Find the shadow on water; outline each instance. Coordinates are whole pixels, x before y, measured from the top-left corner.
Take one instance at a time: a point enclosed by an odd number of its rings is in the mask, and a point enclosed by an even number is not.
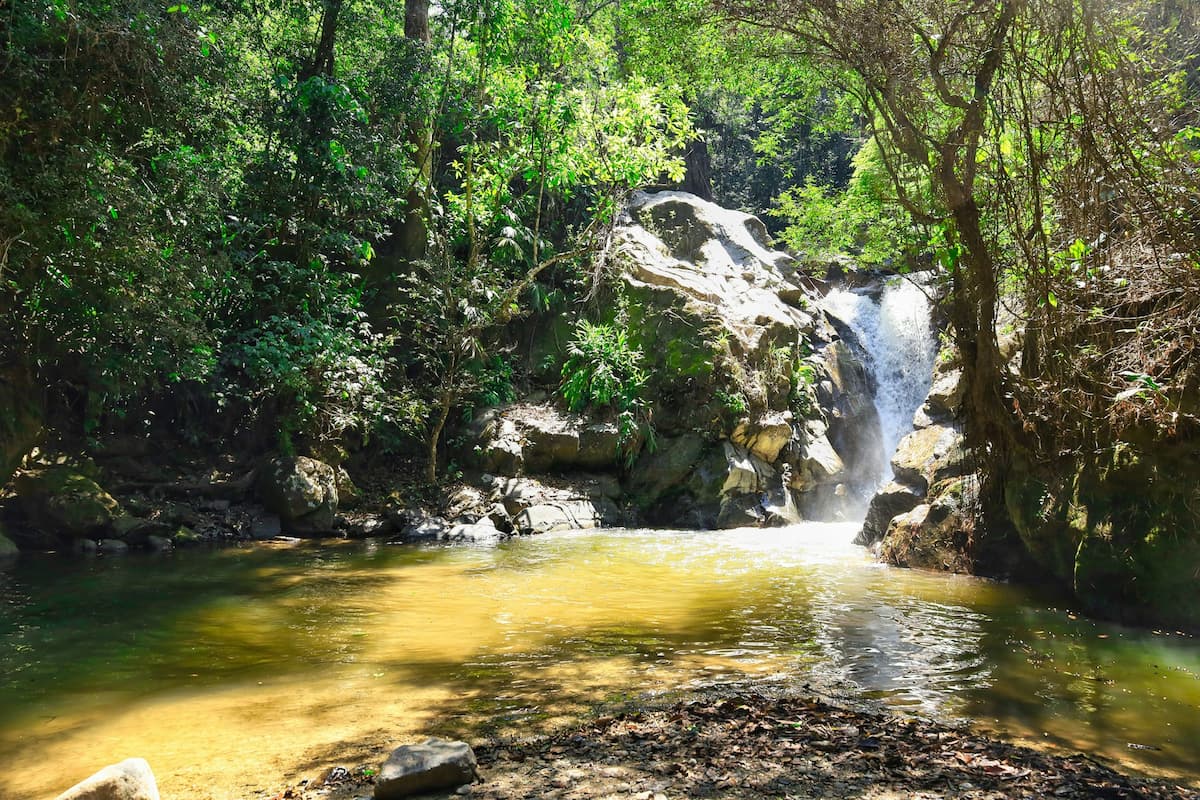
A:
[[[230,680],[251,680],[282,668],[316,667],[354,650],[355,607],[342,607],[341,600],[370,592],[373,587],[398,577],[372,572],[372,565],[385,560],[379,553],[315,546],[240,548],[158,555],[136,554],[117,558],[27,557],[19,567],[0,574],[0,724],[20,717],[27,709],[57,697],[97,691],[141,698],[178,688],[181,681],[193,688],[215,686]],[[435,556],[414,550],[407,561],[415,566]]]

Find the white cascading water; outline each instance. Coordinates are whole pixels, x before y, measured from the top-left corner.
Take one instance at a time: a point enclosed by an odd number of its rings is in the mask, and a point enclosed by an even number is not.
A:
[[[916,274],[888,280],[880,293],[841,289],[830,292],[822,303],[826,309],[851,327],[868,356],[868,367],[875,380],[874,402],[880,418],[885,467],[878,480],[879,486],[891,478],[890,459],[901,439],[913,429],[913,418],[929,391],[933,366],[937,351],[937,342],[932,322],[931,305],[925,284],[926,276]]]

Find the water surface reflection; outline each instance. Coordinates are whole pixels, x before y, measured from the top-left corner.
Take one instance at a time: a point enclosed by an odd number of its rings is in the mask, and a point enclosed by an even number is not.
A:
[[[734,679],[811,683],[944,717],[967,717],[1004,733],[1137,762],[1142,769],[1193,778],[1200,759],[1200,646],[1192,639],[1141,632],[1084,620],[1025,590],[988,581],[883,568],[848,543],[854,526],[808,524],[780,531],[682,532],[612,531],[549,535],[488,548],[414,548],[353,544],[185,552],[163,559],[84,560],[28,559],[0,576],[0,796],[17,800],[49,796],[99,766],[132,755],[146,756],[160,775],[164,795],[181,798],[241,798],[291,777],[294,767],[331,758],[372,757],[406,735],[428,730],[466,731],[518,722],[521,729],[576,713],[605,698]],[[53,773],[20,768],[28,763],[55,763]],[[1130,741],[1162,749],[1129,750]]]

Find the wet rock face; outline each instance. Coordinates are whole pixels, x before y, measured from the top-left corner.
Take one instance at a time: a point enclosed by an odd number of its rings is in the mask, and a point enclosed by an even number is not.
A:
[[[1071,589],[1085,609],[1104,616],[1200,631],[1200,593],[1196,593],[1196,579],[1200,572],[1200,491],[1193,477],[1200,459],[1200,445],[1184,441],[1148,448],[1127,442],[1116,443],[1087,457],[1034,467],[1016,456],[1009,466],[1005,488],[1005,505],[1023,546],[1036,563]]]
[[[334,525],[334,518],[338,505],[337,476],[333,467],[311,458],[301,456],[293,458],[280,457],[269,461],[260,472],[257,485],[258,498],[268,510],[278,515],[285,532],[299,536],[316,536],[332,532]]]
[[[959,408],[962,395],[960,372],[936,367],[933,385],[925,402],[916,415],[914,430],[900,441],[891,462],[895,479],[878,491],[871,500],[857,542],[866,545],[878,544],[881,558],[895,565],[969,573],[974,568],[967,545],[974,527],[978,485],[972,456],[966,445],[961,423],[953,412]]]
[[[882,539],[888,530],[889,525],[894,518],[911,510],[921,503],[924,495],[914,487],[896,481],[892,481],[879,490],[871,500],[862,529],[855,542],[861,545],[871,545]]]

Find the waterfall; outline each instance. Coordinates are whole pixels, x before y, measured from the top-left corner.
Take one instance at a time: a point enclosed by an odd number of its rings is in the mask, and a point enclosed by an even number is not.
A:
[[[862,289],[840,289],[829,292],[823,303],[826,310],[850,327],[866,352],[867,366],[874,380],[874,403],[880,418],[883,452],[882,471],[876,485],[881,485],[891,478],[891,457],[901,439],[912,430],[914,413],[921,407],[930,388],[932,370],[937,351],[937,341],[932,322],[931,306],[926,287],[928,275],[918,274],[888,279],[881,288],[877,285]]]

